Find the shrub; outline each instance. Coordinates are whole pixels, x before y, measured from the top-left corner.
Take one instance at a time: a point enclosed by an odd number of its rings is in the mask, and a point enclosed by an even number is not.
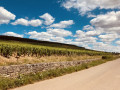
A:
[[[103,58],[101,59],[110,59],[114,58],[113,55],[106,55],[101,57]]]

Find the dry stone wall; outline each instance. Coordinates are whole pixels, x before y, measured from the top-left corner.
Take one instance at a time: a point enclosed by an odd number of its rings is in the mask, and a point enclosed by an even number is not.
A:
[[[7,77],[16,77],[21,74],[23,74],[34,73],[48,70],[52,69],[61,68],[66,68],[72,66],[76,66],[81,64],[86,63],[97,60],[100,60],[98,59],[93,59],[91,60],[87,60],[73,61],[62,62],[58,62],[44,63],[32,64],[18,65],[4,66],[0,66],[0,75]]]

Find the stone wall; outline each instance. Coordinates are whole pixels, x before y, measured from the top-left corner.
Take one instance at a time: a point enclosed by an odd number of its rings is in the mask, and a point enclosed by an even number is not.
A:
[[[19,75],[20,74],[27,74],[32,72],[32,73],[44,71],[52,69],[60,68],[64,68],[72,66],[76,66],[82,64],[83,63],[87,63],[93,61],[98,60],[101,58],[97,59],[85,60],[76,61],[72,61],[62,62],[58,62],[44,63],[32,64],[18,65],[4,66],[0,66],[0,75],[7,77],[15,77]]]

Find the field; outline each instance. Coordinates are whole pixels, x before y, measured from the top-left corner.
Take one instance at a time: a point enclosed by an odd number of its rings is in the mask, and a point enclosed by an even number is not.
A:
[[[0,37],[0,58],[1,60],[0,65],[7,65],[20,64],[33,63],[48,62],[65,61],[79,60],[92,59],[96,58],[100,58],[104,55],[112,55],[112,53],[103,52],[91,50],[86,49],[82,47],[78,47],[73,45],[62,44],[50,42],[36,41],[32,42],[28,41],[30,39],[27,39],[27,41],[25,41],[19,38],[14,38],[12,37],[12,40],[8,40],[8,38],[10,39],[11,37],[7,37],[7,35],[4,39]]]

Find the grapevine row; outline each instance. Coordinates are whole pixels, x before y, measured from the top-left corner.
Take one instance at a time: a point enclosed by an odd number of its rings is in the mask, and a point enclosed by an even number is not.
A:
[[[0,55],[6,57],[8,57],[13,56],[13,55],[17,57],[29,55],[27,56],[34,56],[39,57],[44,56],[59,55],[68,55],[66,56],[75,55],[73,54],[78,55],[86,55],[84,54],[89,55],[101,55],[108,54],[110,53],[100,52],[87,50],[83,50],[69,49],[62,48],[48,47],[33,45],[29,45],[19,44],[21,45],[17,44],[9,44],[3,43],[5,44],[1,43],[3,44],[0,43]]]

